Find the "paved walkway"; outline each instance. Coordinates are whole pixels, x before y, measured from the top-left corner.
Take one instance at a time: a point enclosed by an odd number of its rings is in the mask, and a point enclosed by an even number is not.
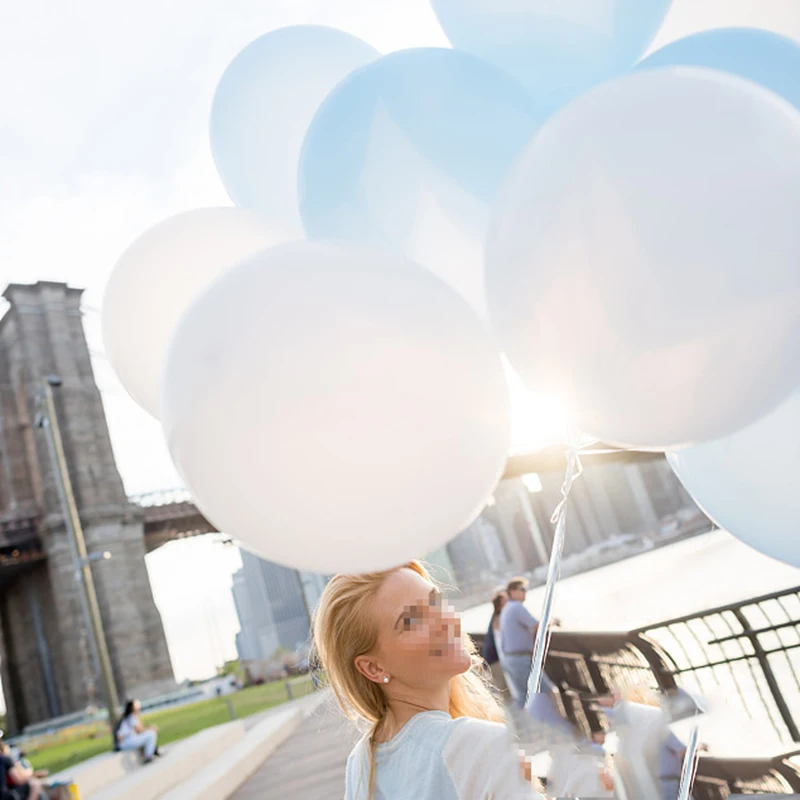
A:
[[[359,737],[358,731],[325,701],[298,729],[233,796],[233,800],[313,800],[342,798],[344,794],[346,761],[352,746]]]

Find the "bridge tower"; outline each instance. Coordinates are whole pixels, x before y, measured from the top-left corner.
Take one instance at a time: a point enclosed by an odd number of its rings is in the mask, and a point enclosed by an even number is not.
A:
[[[73,486],[89,553],[110,552],[111,559],[93,564],[93,572],[119,697],[148,697],[171,690],[175,684],[161,618],[153,599],[146,568],[143,511],[129,503],[115,462],[100,394],[96,385],[82,323],[80,304],[82,292],[59,283],[41,282],[34,285],[9,285],[4,295],[10,306],[0,323],[0,672],[7,709],[7,725],[12,731],[49,718],[83,710],[90,704],[103,705],[102,685],[87,628],[72,548],[66,530],[44,431],[36,427],[41,379],[56,375],[62,383],[55,391],[56,406]]]

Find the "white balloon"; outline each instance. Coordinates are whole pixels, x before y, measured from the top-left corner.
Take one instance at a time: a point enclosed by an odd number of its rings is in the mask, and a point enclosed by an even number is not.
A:
[[[800,568],[800,392],[796,392],[776,410],[750,426],[724,439],[668,453],[667,458],[675,473],[698,504],[717,524],[748,545],[767,555]]]
[[[281,241],[260,214],[233,208],[205,208],[182,213],[162,221],[139,237],[118,260],[107,285],[102,306],[102,331],[106,355],[123,385],[137,403],[157,419],[159,412],[161,374],[169,340],[180,316],[200,291],[237,261]]]
[[[800,343],[800,113],[779,97],[747,81],[710,70],[673,68],[645,71],[608,82],[583,95],[545,123],[521,158],[497,206],[487,248],[487,290],[492,324],[515,368],[530,388],[562,396],[580,427],[601,440],[656,450],[726,436],[773,409],[798,386]]]
[[[501,358],[476,314],[450,288],[421,267],[388,252],[322,243],[295,243],[265,251],[237,265],[200,296],[180,322],[170,348],[164,379],[162,423],[175,464],[203,512],[220,528],[266,558],[293,567],[325,573],[366,571],[391,567],[441,546],[475,519],[503,471],[510,439],[509,404]]]

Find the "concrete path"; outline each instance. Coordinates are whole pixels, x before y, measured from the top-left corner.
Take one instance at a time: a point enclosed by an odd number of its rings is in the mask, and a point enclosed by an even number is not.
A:
[[[321,705],[233,796],[232,800],[313,800],[342,798],[344,794],[346,761],[350,751],[361,734],[326,701]]]

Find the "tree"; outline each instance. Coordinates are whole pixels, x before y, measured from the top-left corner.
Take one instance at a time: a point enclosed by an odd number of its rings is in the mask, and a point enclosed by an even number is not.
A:
[[[230,675],[238,677],[242,677],[243,673],[243,669],[239,659],[236,659],[225,662],[221,667],[218,667],[217,672],[218,677],[224,677]]]

